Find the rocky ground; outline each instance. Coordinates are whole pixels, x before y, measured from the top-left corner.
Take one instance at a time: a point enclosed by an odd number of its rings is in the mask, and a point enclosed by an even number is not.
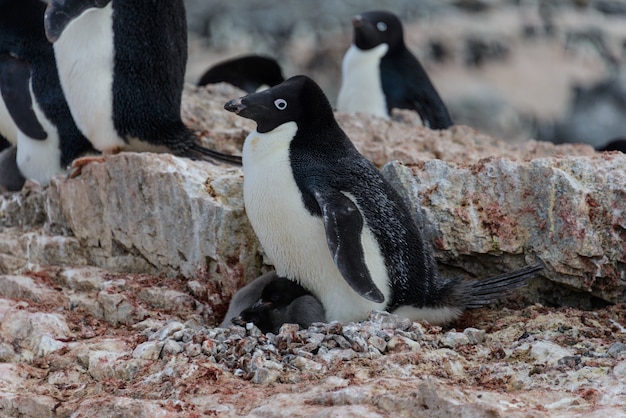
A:
[[[87,166],[79,178],[55,178],[47,189],[31,184],[21,192],[0,197],[0,415],[37,417],[350,416],[626,416],[626,308],[622,303],[624,288],[624,193],[626,157],[618,153],[597,154],[588,146],[559,146],[533,141],[512,145],[462,126],[438,133],[418,126],[412,115],[400,112],[390,121],[354,115],[336,115],[342,126],[359,147],[431,219],[438,260],[445,271],[480,277],[541,259],[547,267],[535,284],[502,304],[470,312],[445,328],[410,322],[385,313],[375,313],[359,324],[318,324],[305,331],[286,325],[278,335],[262,335],[256,328],[217,328],[233,291],[269,267],[242,210],[240,169],[151,154],[121,154]],[[242,93],[225,85],[203,89],[186,89],[183,109],[185,120],[209,144],[223,150],[238,151],[251,123],[221,110],[222,103]],[[552,305],[570,302],[588,310]],[[396,157],[408,164],[385,164]]]
[[[232,2],[217,0],[187,0],[191,33],[188,81],[194,81],[208,64],[244,52],[272,53],[282,61],[286,75],[305,73],[315,76],[333,101],[339,80],[339,63],[351,35],[344,25],[360,8],[388,7],[408,18],[407,42],[419,56],[458,121],[471,124],[436,133],[419,126],[414,114],[396,111],[391,122],[357,115],[336,115],[358,148],[384,172],[429,224],[438,262],[444,274],[479,278],[541,260],[546,268],[527,288],[500,304],[468,312],[446,328],[411,322],[377,311],[360,324],[317,324],[305,331],[286,324],[277,335],[262,335],[255,327],[218,328],[232,292],[270,267],[245,216],[241,195],[242,174],[238,168],[193,162],[167,155],[126,153],[86,166],[80,178],[55,178],[46,189],[30,183],[19,193],[0,195],[0,417],[99,417],[300,416],[625,417],[626,405],[626,155],[596,152],[586,145],[556,145],[532,140],[541,119],[567,120],[571,85],[590,86],[619,72],[624,38],[620,1],[409,1],[320,2],[312,12],[296,0]],[[253,124],[222,110],[223,103],[243,93],[220,84],[207,89],[185,89],[183,117],[207,145],[236,154]],[[432,51],[438,43],[448,54],[441,60]],[[577,117],[582,125],[591,126],[589,119]]]

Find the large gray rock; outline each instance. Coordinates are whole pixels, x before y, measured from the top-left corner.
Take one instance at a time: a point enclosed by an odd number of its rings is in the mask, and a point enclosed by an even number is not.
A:
[[[542,277],[587,294],[581,299],[558,293],[552,303],[588,304],[589,294],[614,303],[623,299],[624,285],[626,156],[618,153],[596,154],[590,146],[561,146],[533,141],[514,146],[462,126],[443,131],[432,131],[420,126],[411,112],[398,112],[394,121],[338,113],[338,121],[363,153],[380,167],[394,158],[411,165],[391,162],[383,171],[417,209],[424,207],[439,260],[451,273],[461,272],[480,277],[541,260],[547,265]],[[227,297],[266,268],[262,250],[245,215],[242,199],[242,171],[238,168],[191,161],[168,155],[123,153],[86,166],[78,178],[58,177],[44,190],[33,185],[21,193],[5,196],[0,217],[8,228],[0,236],[0,272],[11,273],[40,265],[77,266],[92,265],[109,271],[142,273],[193,278],[200,274],[219,284],[215,289]],[[186,90],[184,114],[187,121],[210,146],[235,152],[254,124],[221,110],[223,103],[242,93],[226,85]],[[530,299],[544,301],[536,291]]]

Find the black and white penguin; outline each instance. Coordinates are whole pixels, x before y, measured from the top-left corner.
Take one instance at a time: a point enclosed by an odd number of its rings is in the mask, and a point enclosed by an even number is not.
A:
[[[365,319],[370,310],[387,310],[414,320],[422,319],[435,324],[446,323],[458,317],[465,308],[488,303],[501,296],[507,290],[522,286],[542,268],[538,266],[476,282],[440,278],[431,245],[425,241],[419,226],[402,198],[371,163],[359,153],[337,123],[328,100],[318,85],[306,76],[295,76],[270,89],[228,102],[224,109],[257,122],[257,129],[249,134],[243,145],[244,201],[247,215],[267,255],[273,262],[278,275],[297,281],[321,301],[328,321],[356,321]]]
[[[39,0],[1,0],[0,5],[0,90],[3,106],[0,106],[0,120],[4,129],[8,129],[7,137],[10,141],[13,130],[17,149],[17,164],[24,177],[46,185],[54,175],[64,173],[68,165],[77,157],[93,151],[91,145],[78,129],[73,120],[62,90],[57,71],[52,46],[47,40],[44,31],[44,14],[46,6]],[[5,123],[6,115],[2,107],[6,107],[6,112],[10,115],[12,123]]]
[[[236,317],[232,319],[233,324],[243,325],[252,322],[264,333],[271,332],[277,334],[284,323],[297,324],[302,328],[307,328],[315,322],[325,322],[325,316],[324,309],[320,301],[308,291],[294,281],[274,275],[273,279],[264,286],[258,301],[245,309]]]
[[[420,116],[424,125],[432,129],[448,129],[453,123],[447,109],[422,66],[414,55],[409,51],[404,42],[402,24],[397,16],[388,11],[370,11],[355,16],[352,20],[354,30],[353,43],[344,56],[342,64],[342,81],[337,101],[337,110],[347,112],[364,112],[388,118],[392,108],[408,109],[416,111]]]
[[[249,93],[255,92],[267,88],[272,87],[284,81],[284,77],[280,66],[276,60],[270,57],[253,54],[235,58],[220,62],[211,67],[202,75],[197,84],[200,86],[222,82],[228,83]]]
[[[181,121],[181,102],[187,56],[187,27],[183,0],[155,2],[151,0],[50,0],[45,15],[45,28],[48,38],[53,44],[61,83],[74,118],[79,128],[97,149],[106,153],[121,151],[143,151],[170,152],[176,155],[201,160],[220,160],[240,165],[240,157],[228,155],[202,147],[195,136]]]

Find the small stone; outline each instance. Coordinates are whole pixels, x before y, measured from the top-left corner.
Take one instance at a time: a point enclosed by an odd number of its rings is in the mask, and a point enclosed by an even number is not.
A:
[[[174,334],[184,329],[184,325],[180,322],[174,321],[169,322],[163,327],[149,337],[149,340],[155,340],[162,341],[171,336],[176,340],[180,342],[180,338],[175,338]],[[182,339],[182,334],[180,336]]]
[[[254,373],[252,378],[252,382],[256,384],[264,384],[273,383],[277,381],[280,376],[280,372],[276,370],[264,368],[258,368]]]
[[[483,330],[478,329],[469,327],[471,328],[466,328],[463,332],[463,333],[468,339],[470,344],[474,345],[479,344],[484,342],[486,337],[486,332]]]
[[[140,344],[133,350],[132,357],[137,358],[148,360],[157,360],[160,356],[164,343],[156,341],[146,341],[146,342]]]
[[[207,293],[207,288],[198,281],[197,280],[193,280],[186,283],[189,290],[192,294],[195,297],[199,299],[203,299],[206,297]]]
[[[200,355],[202,351],[201,345],[200,344],[192,343],[187,343],[185,347],[185,352],[188,356],[193,357]]]
[[[420,349],[420,344],[417,342],[402,336],[396,335],[390,339],[387,343],[387,349],[392,352],[397,351],[414,351]]]
[[[626,360],[625,360],[616,364],[613,369],[613,375],[620,381],[626,383]]]
[[[458,332],[454,331],[449,331],[443,335],[440,339],[439,344],[440,346],[454,349],[459,346],[471,344],[469,339],[468,336],[463,333]]]
[[[621,342],[614,342],[609,348],[607,352],[611,357],[616,358],[621,355],[622,355],[626,354],[626,344],[625,344]]]
[[[163,346],[163,348],[162,352],[165,353],[173,355],[180,353],[183,351],[183,347],[177,342],[173,340],[166,340]]]
[[[297,356],[293,361],[293,365],[302,371],[314,372],[318,372],[322,370],[323,366],[315,361],[305,358],[301,356]]]
[[[281,326],[279,331],[279,335],[282,336],[287,336],[298,331],[300,328],[298,324],[290,324],[286,323]]]
[[[554,343],[546,341],[537,341],[532,343],[530,352],[531,356],[535,359],[535,363],[546,364],[544,365],[552,366],[556,365],[561,358],[572,356],[572,352]]]
[[[387,349],[387,343],[384,339],[377,336],[371,336],[368,340],[368,344],[373,347],[377,349],[380,353],[384,353]]]

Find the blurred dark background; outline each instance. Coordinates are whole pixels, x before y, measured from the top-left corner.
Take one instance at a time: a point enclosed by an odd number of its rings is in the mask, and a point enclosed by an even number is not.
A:
[[[598,147],[615,138],[626,137],[626,79],[623,68],[626,51],[626,0],[553,0],[549,1],[529,0],[368,0],[307,2],[299,0],[252,0],[227,2],[222,0],[186,0],[189,33],[189,58],[187,80],[193,84],[208,67],[222,60],[249,53],[269,54],[280,62],[285,76],[308,74],[320,84],[334,104],[341,79],[341,59],[351,42],[351,16],[365,10],[386,9],[396,13],[404,23],[406,43],[423,64],[450,111],[456,123],[467,125],[512,142],[533,138],[558,142],[583,142]]]

